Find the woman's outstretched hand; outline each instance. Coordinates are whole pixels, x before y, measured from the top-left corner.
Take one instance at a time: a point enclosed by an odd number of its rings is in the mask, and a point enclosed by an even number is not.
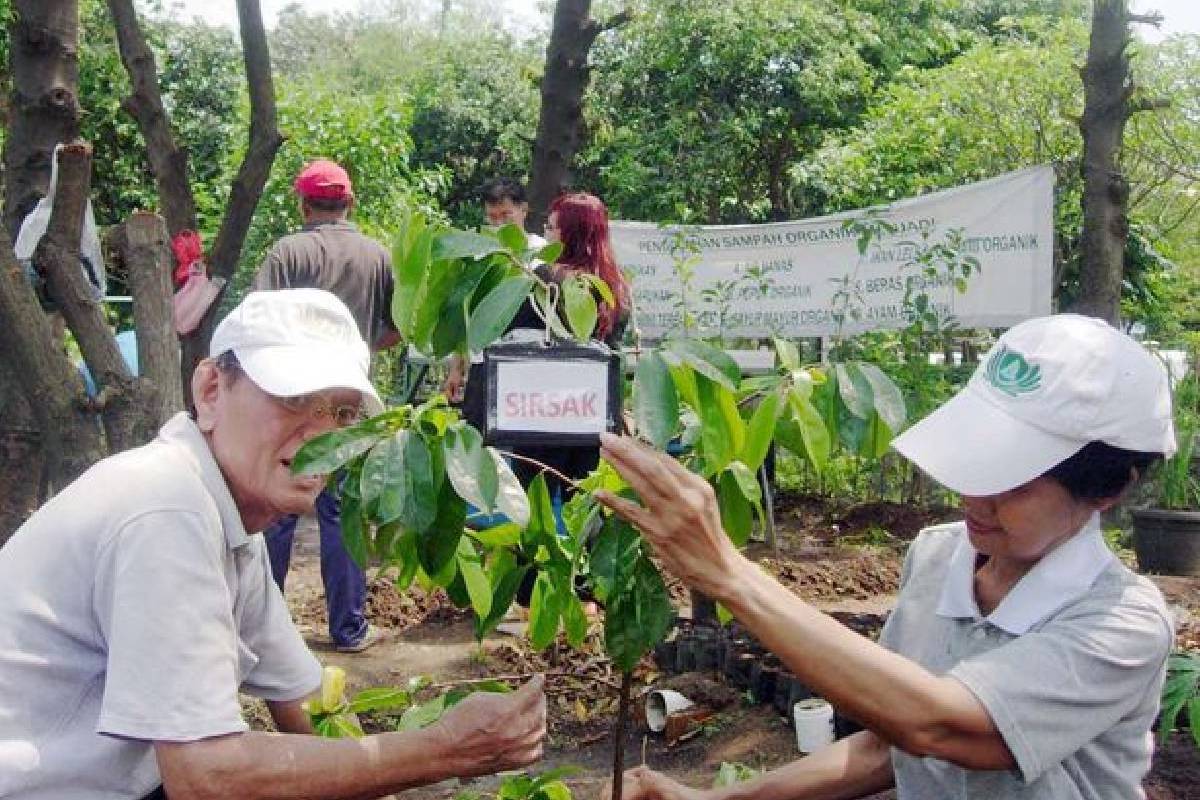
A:
[[[668,455],[641,444],[632,438],[601,434],[601,456],[614,467],[641,499],[641,504],[604,492],[596,492],[598,500],[641,531],[667,570],[695,589],[717,600],[723,600],[736,585],[738,571],[744,566],[744,560],[723,530],[715,494],[704,478],[692,473]]]

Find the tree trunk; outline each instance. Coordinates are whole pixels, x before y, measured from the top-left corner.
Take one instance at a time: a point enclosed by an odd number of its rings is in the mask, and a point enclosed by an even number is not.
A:
[[[1101,318],[1114,325],[1119,325],[1121,291],[1124,269],[1124,259],[1129,227],[1127,215],[1129,184],[1118,166],[1125,124],[1132,114],[1166,105],[1162,100],[1132,100],[1135,89],[1131,76],[1127,48],[1130,40],[1129,23],[1139,22],[1157,25],[1161,17],[1130,14],[1126,0],[1095,0],[1087,61],[1082,73],[1085,101],[1084,111],[1079,124],[1084,144],[1082,166],[1084,185],[1082,200],[1083,220],[1079,246],[1080,260],[1080,296],[1072,311]]]
[[[12,88],[8,111],[8,131],[3,154],[5,173],[4,226],[9,253],[23,219],[47,191],[54,145],[72,139],[78,131],[80,114],[77,95],[78,75],[78,0],[13,0],[8,21],[10,44],[8,67]],[[41,440],[39,421],[45,414],[35,415],[25,399],[21,361],[8,360],[6,354],[19,344],[12,340],[32,333],[16,329],[16,318],[0,315],[6,324],[5,342],[0,349],[0,443],[0,545],[37,504],[42,467],[49,450],[57,450],[59,443]],[[14,300],[24,287],[24,275],[16,270],[23,286],[12,286],[8,298]],[[30,291],[34,312],[45,322],[45,317]],[[9,264],[3,264],[0,282],[8,281]]]
[[[184,408],[184,398],[179,378],[180,368],[179,348],[173,321],[171,272],[172,256],[169,248],[167,227],[162,217],[151,213],[140,212],[133,215],[117,232],[114,239],[127,271],[132,294],[140,377],[148,381],[156,389],[157,407],[146,412],[148,417],[157,428],[173,415]]]
[[[270,54],[262,18],[259,0],[237,0],[237,4],[251,111],[249,146],[232,185],[224,218],[209,259],[210,273],[229,279],[236,269],[253,214],[260,198],[276,154],[284,139],[278,129],[274,88],[270,63]],[[181,377],[184,394],[190,406],[190,378],[196,364],[206,356],[209,342],[216,324],[216,315],[220,303],[218,297],[194,333],[184,338]]]
[[[7,335],[0,337],[0,360],[5,363],[22,394],[30,403],[41,436],[49,481],[53,487],[60,487],[71,481],[105,454],[97,422],[84,397],[82,379],[52,331],[51,321],[42,310],[21,266],[17,263],[8,234],[0,229],[0,317],[8,327]],[[17,469],[16,474],[0,474],[0,484],[16,487],[39,478],[18,465],[7,464]],[[6,539],[13,529],[0,529],[0,539]],[[80,273],[77,260],[73,270]]]
[[[78,41],[79,13],[78,0],[13,0],[9,25],[12,92],[10,104],[9,129],[4,151],[5,181],[4,222],[10,241],[15,241],[21,221],[46,193],[50,176],[53,150],[58,143],[72,140],[79,131],[80,109],[78,102]]]
[[[569,185],[571,165],[581,146],[584,133],[582,109],[584,95],[590,76],[588,58],[592,45],[599,34],[631,19],[627,10],[602,23],[590,18],[591,0],[557,0],[541,87],[541,108],[536,139],[533,147],[529,196],[530,200],[529,229],[543,231],[548,205]]]
[[[1095,0],[1090,41],[1086,65],[1083,71],[1085,106],[1080,125],[1084,146],[1082,169],[1084,183],[1081,246],[1080,297],[1073,311],[1104,319],[1114,325],[1119,323],[1119,305],[1124,253],[1128,230],[1126,211],[1128,184],[1117,163],[1125,124],[1128,117],[1128,101],[1131,90],[1127,52],[1128,36],[1126,0]]]
[[[155,388],[147,381],[131,374],[121,354],[99,304],[93,299],[90,285],[80,268],[79,245],[87,199],[90,191],[91,147],[83,142],[75,142],[62,148],[59,154],[59,179],[54,206],[47,230],[35,253],[34,260],[78,344],[98,389],[98,398],[93,407],[101,413],[109,452],[119,452],[144,443],[154,436],[157,405]]]
[[[107,0],[114,22],[122,61],[130,78],[132,93],[121,104],[136,120],[146,145],[148,158],[156,180],[161,211],[171,235],[187,229],[195,230],[198,226],[193,195],[189,182],[187,153],[177,145],[162,101],[155,58],[144,37],[132,0]]]

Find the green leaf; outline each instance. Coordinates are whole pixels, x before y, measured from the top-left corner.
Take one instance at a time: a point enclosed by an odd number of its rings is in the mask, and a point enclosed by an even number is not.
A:
[[[434,229],[426,225],[424,218],[418,215],[411,215],[404,228],[394,239],[392,264],[395,277],[391,310],[392,318],[396,328],[407,336],[411,331],[413,317],[430,263],[431,247],[435,233]]]
[[[509,249],[518,254],[523,252],[527,246],[527,235],[521,227],[513,223],[509,223],[499,228],[497,235],[499,242]]]
[[[531,644],[535,650],[543,650],[552,642],[557,634],[562,611],[562,600],[546,573],[540,573],[537,578],[532,593],[529,609],[529,636]]]
[[[828,462],[832,445],[830,436],[824,420],[812,403],[794,390],[788,396],[788,405],[794,422],[797,426],[803,441],[806,456],[809,462],[817,472],[821,473]]]
[[[617,668],[623,672],[631,672],[643,655],[664,638],[674,622],[675,613],[666,587],[658,570],[648,558],[642,556],[624,568],[628,571],[629,579],[623,591],[616,593],[607,607],[605,622],[605,648]]]
[[[739,547],[745,546],[751,534],[753,525],[753,514],[751,504],[745,496],[737,479],[729,469],[720,473],[717,483],[717,496],[722,525],[731,540]]]
[[[907,419],[907,411],[902,392],[896,384],[876,365],[864,362],[856,362],[856,366],[871,388],[874,408],[893,436],[899,434]]]
[[[429,447],[422,435],[410,430],[401,430],[382,442],[371,451],[364,463],[360,485],[365,509],[379,524],[386,524],[398,519],[408,529],[423,534],[435,520],[437,495]]]
[[[537,558],[539,553],[545,553],[548,560],[561,565],[569,564],[569,560],[563,551],[561,539],[558,535],[556,518],[544,475],[539,473],[531,482],[527,494],[530,512],[530,516],[522,538],[522,545],[527,555]]]
[[[735,361],[725,352],[699,340],[691,339],[679,339],[669,341],[666,346],[667,350],[681,359],[699,373],[712,380],[731,391],[735,391],[741,378],[741,372]]]
[[[757,470],[766,458],[780,412],[783,406],[783,400],[779,392],[772,392],[764,397],[755,410],[747,427],[746,441],[741,453],[740,460],[752,470]]]
[[[478,617],[485,618],[489,615],[493,598],[491,584],[484,572],[478,556],[471,547],[472,556],[464,555],[461,550],[461,543],[469,543],[469,539],[464,537],[460,541],[460,552],[458,557],[459,571],[463,579],[473,609]]]
[[[633,409],[638,432],[645,437],[657,448],[663,449],[675,434],[679,423],[679,401],[669,368],[658,352],[652,350],[644,353],[639,357],[634,378],[633,395]]]
[[[835,364],[835,372],[837,380],[838,392],[845,406],[854,416],[864,420],[869,417],[874,407],[874,398],[870,383],[866,379],[857,364],[853,363]]]
[[[567,591],[560,594],[565,600],[562,612],[563,627],[568,642],[572,648],[579,648],[583,645],[588,629],[588,620],[581,601],[572,589],[568,587]]]
[[[360,424],[345,429],[337,430],[315,437],[307,442],[300,448],[292,459],[291,470],[293,474],[306,475],[329,474],[343,467],[347,463],[371,448],[384,437],[385,433],[376,427]]]
[[[537,259],[547,264],[552,264],[556,262],[563,252],[563,244],[560,242],[550,242],[540,249],[536,255]]]
[[[779,338],[773,338],[773,342],[780,365],[788,372],[793,372],[801,368],[801,361],[799,351],[796,344],[791,341]]]
[[[710,380],[703,375],[697,375],[695,379],[699,404],[697,410],[701,423],[701,439],[702,451],[705,458],[707,474],[714,474],[724,468],[739,452],[745,441],[745,425],[737,411],[736,403],[731,392],[723,386]]]
[[[582,342],[589,341],[595,329],[598,317],[598,310],[595,298],[587,281],[577,277],[567,278],[561,285],[567,321],[576,339]]]
[[[465,424],[461,424],[447,431],[443,441],[446,473],[458,495],[483,512],[490,513],[495,507],[498,488],[498,478],[495,463],[484,447],[481,434],[474,428]]]
[[[369,558],[361,500],[355,496],[346,494],[341,497],[340,515],[342,539],[347,551],[358,566],[365,569],[368,564]]]
[[[492,601],[490,612],[485,618],[475,618],[475,637],[480,641],[497,626],[511,607],[517,592],[531,566],[526,564],[517,566],[509,562],[506,568],[502,567],[497,580],[493,581]]]
[[[500,337],[516,315],[521,305],[529,294],[534,282],[528,275],[520,274],[504,280],[481,300],[470,317],[467,332],[468,345],[472,351],[479,352]]]
[[[397,730],[404,731],[410,731],[424,728],[438,721],[446,710],[446,698],[442,696],[418,705],[412,706],[404,712],[397,724]]]
[[[432,244],[432,260],[437,261],[463,259],[478,259],[503,250],[504,246],[498,238],[475,232],[452,229],[438,234]]]
[[[594,543],[591,554],[591,576],[594,590],[599,601],[604,603],[624,589],[622,565],[630,564],[640,556],[640,538],[636,530],[631,526],[614,516],[605,517],[604,524]]]
[[[444,586],[453,578],[455,559],[463,533],[466,516],[466,503],[456,494],[450,484],[446,482],[437,497],[434,523],[417,537],[417,555],[422,569],[432,578],[441,578],[438,584]],[[448,571],[449,575],[438,575]]]
[[[487,529],[468,531],[472,538],[487,548],[495,548],[510,547],[518,545],[521,539],[522,529],[519,525],[510,522],[494,526]]]
[[[407,338],[410,344],[427,355],[432,353],[431,340],[435,330],[442,322],[443,310],[446,303],[467,273],[467,266],[462,261],[436,261],[430,268],[420,296],[412,312],[412,319]]]
[[[594,291],[599,295],[601,301],[612,307],[616,307],[616,300],[611,288],[605,280],[598,275],[587,273],[580,273],[580,277],[590,282]]]
[[[360,738],[365,735],[363,730],[354,721],[347,717],[342,715],[336,715],[329,718],[330,725],[332,726],[333,738]]]
[[[496,504],[500,510],[512,522],[523,528],[529,524],[530,512],[528,500],[523,488],[506,462],[494,448],[488,447],[487,452],[491,454],[496,468],[498,480],[498,490],[496,500]]]
[[[355,695],[349,705],[349,712],[356,714],[379,711],[389,711],[409,706],[411,702],[411,694],[406,690],[394,687],[378,687],[364,690]]]

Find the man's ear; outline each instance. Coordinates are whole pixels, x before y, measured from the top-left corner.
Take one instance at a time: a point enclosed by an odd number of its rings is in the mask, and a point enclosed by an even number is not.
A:
[[[217,401],[222,389],[220,371],[212,358],[206,358],[197,365],[192,375],[192,393],[197,425],[203,433],[211,433],[215,425]]]

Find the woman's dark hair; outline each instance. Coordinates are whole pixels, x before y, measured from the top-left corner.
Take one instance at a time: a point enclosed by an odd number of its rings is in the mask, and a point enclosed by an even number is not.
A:
[[[1113,446],[1100,441],[1092,441],[1044,474],[1060,483],[1076,500],[1098,500],[1118,496],[1142,475],[1154,462],[1162,457],[1161,453],[1134,451]]]

